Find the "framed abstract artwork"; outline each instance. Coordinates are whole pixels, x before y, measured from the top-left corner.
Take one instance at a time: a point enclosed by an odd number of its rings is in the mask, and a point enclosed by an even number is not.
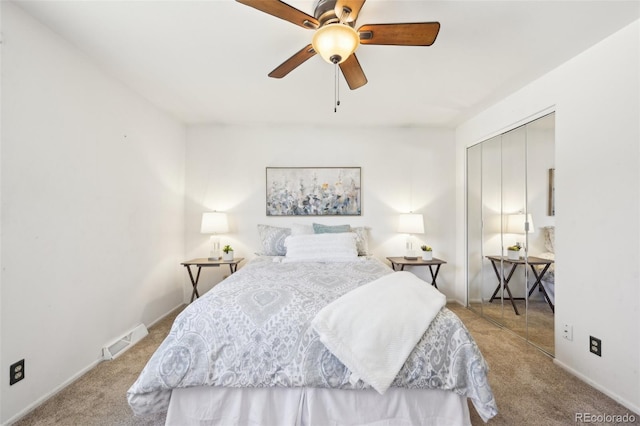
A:
[[[356,216],[361,215],[361,167],[266,167],[266,216]]]

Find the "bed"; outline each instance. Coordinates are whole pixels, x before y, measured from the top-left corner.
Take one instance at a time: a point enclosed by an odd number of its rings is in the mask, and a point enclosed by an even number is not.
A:
[[[318,332],[317,318],[351,296],[372,291],[378,284],[412,274],[395,271],[374,257],[362,255],[362,238],[349,231],[349,255],[341,254],[338,234],[326,237],[332,250],[324,252],[316,243],[319,237],[293,238],[272,239],[270,245],[290,243],[283,257],[282,251],[265,251],[190,305],[177,317],[168,336],[153,355],[127,394],[128,401],[136,416],[167,411],[167,424],[256,425],[392,424],[453,425],[470,424],[467,400],[471,401],[482,419],[486,421],[497,414],[496,403],[487,379],[488,368],[476,344],[458,317],[445,307],[434,311],[433,317],[419,334],[383,391],[357,376],[325,345],[323,331]],[[346,312],[345,318],[381,320],[398,314],[370,303]],[[353,320],[339,326],[345,332],[353,332]],[[364,337],[376,329],[366,326],[356,331]],[[423,290],[438,292],[426,283],[421,281]],[[295,251],[293,240],[301,240]],[[374,342],[384,347],[385,341]]]

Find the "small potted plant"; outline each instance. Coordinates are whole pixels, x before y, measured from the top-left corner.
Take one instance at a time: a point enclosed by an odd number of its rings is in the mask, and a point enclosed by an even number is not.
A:
[[[520,256],[520,251],[522,247],[518,241],[516,244],[507,248],[508,258],[510,260],[519,260]]]
[[[426,245],[422,245],[421,247],[422,253],[422,259],[425,260],[431,260],[433,259],[432,254],[432,249],[431,247]]]
[[[223,248],[223,255],[222,257],[223,261],[232,261],[234,257],[234,253],[233,248],[229,245],[225,245]]]

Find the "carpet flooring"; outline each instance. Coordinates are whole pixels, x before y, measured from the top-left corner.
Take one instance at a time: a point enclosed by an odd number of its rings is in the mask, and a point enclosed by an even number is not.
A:
[[[473,311],[474,310],[526,339],[528,338],[532,343],[549,354],[553,356],[555,343],[554,342],[554,314],[545,300],[529,300],[528,310],[524,300],[516,300],[515,303],[519,311],[520,315],[516,315],[514,310],[510,302],[505,300],[503,306],[498,299],[492,303],[476,304],[472,304]]]
[[[558,426],[576,424],[575,413],[588,413],[592,415],[623,415],[632,412],[555,365],[550,357],[536,349],[514,334],[497,326],[460,305],[450,303],[448,307],[460,317],[477,342],[490,367],[489,380],[496,398],[499,414],[490,421],[488,425],[531,425]],[[148,336],[128,351],[115,360],[103,362],[14,424],[18,426],[37,425],[119,425],[163,425],[165,414],[142,418],[134,417],[127,404],[125,394],[140,372],[153,352],[165,337],[178,311],[175,311],[150,328]],[[471,419],[474,426],[484,424],[471,406]],[[636,424],[640,424],[640,414],[634,414],[636,419]]]

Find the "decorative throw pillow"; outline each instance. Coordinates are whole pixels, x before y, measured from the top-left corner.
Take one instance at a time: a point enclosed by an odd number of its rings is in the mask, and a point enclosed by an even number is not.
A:
[[[547,251],[551,253],[555,253],[554,247],[555,239],[555,227],[553,226],[548,226],[543,228],[544,230],[544,244]]]
[[[543,277],[542,281],[554,283],[555,279],[555,262],[548,266],[547,271]],[[545,252],[536,255],[536,257],[539,257],[543,259],[547,259],[554,260],[555,258],[555,254],[550,252]],[[536,268],[539,272],[543,270],[544,266],[541,265]]]
[[[350,232],[351,228],[349,224],[343,225],[332,226],[315,223],[313,225],[314,233],[318,234],[329,233],[343,233]]]
[[[314,234],[314,229],[312,225],[300,224],[293,224],[291,227],[291,235],[297,235]]]
[[[286,248],[284,242],[286,237],[291,236],[291,229],[258,224],[258,232],[262,247],[261,255],[274,256],[284,256],[286,253]]]
[[[350,230],[356,234],[356,244],[359,257],[360,256],[369,256],[368,237],[368,229],[365,227],[355,227]]]

